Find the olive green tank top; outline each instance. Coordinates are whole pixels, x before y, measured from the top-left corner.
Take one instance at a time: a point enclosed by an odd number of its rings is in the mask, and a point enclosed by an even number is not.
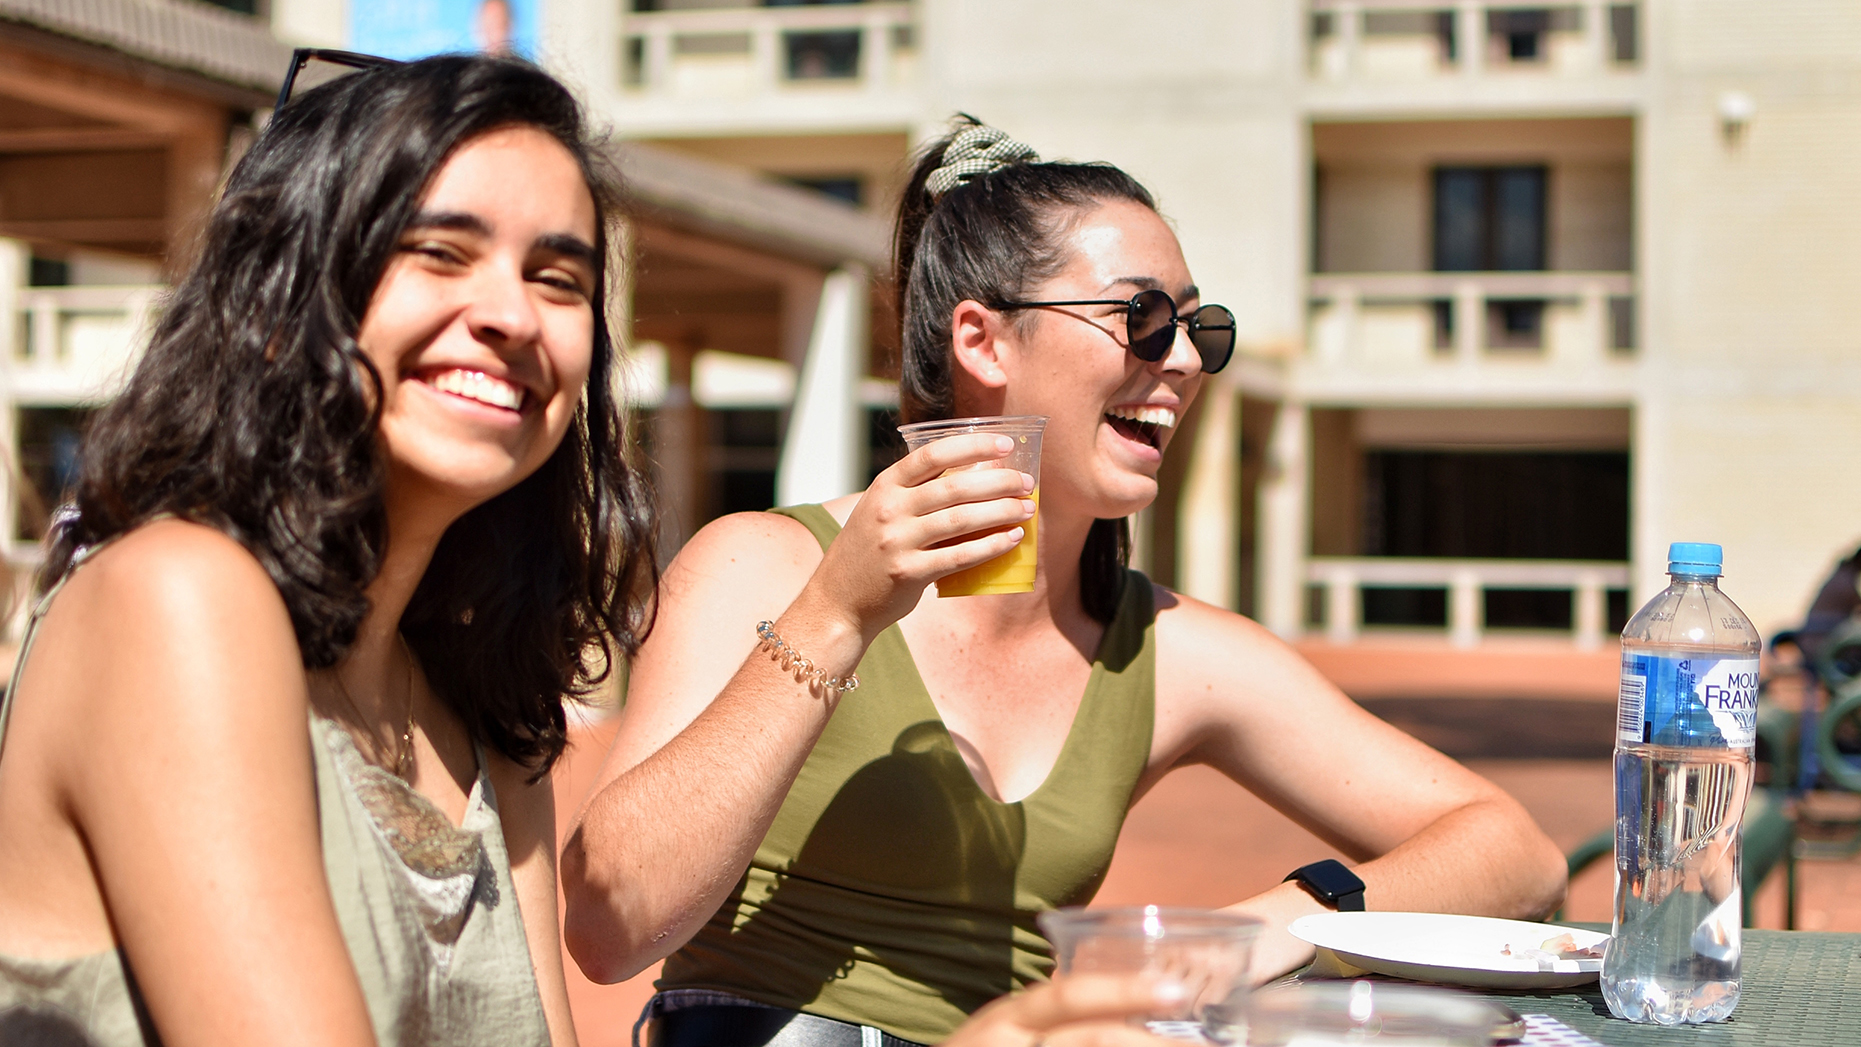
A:
[[[548,1031],[511,876],[494,792],[482,749],[475,750],[479,769],[461,827],[454,827],[444,813],[400,778],[366,763],[341,725],[310,713],[323,860],[342,933],[366,999],[377,1041],[383,1045],[464,1045],[548,1047]],[[27,959],[0,955],[0,1043],[12,1047],[145,1047],[159,1043],[120,949],[69,959]],[[32,612],[8,690],[0,699],[0,748],[3,744],[10,703],[44,612],[63,584],[61,579]],[[79,554],[67,578],[100,545]]]
[[[930,1044],[944,1039],[981,1004],[1048,975],[1051,951],[1033,922],[1037,912],[1089,902],[1102,881],[1149,752],[1154,723],[1154,610],[1150,582],[1135,570],[1126,576],[1118,612],[1104,633],[1076,717],[1050,775],[1036,791],[1016,803],[997,802],[980,789],[940,719],[897,625],[877,637],[857,668],[862,686],[842,698],[735,891],[691,941],[666,961],[658,988],[720,990],[743,998],[879,1028],[906,1039]],[[840,529],[823,507],[776,509],[806,525],[825,549]]]

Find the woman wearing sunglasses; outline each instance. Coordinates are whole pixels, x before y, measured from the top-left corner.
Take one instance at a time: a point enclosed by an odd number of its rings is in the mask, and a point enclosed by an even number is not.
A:
[[[50,542],[41,600],[0,713],[0,1045],[573,1045],[557,929],[551,766],[565,746],[563,701],[592,689],[646,631],[653,571],[652,519],[611,390],[609,231],[615,200],[568,91],[522,61],[451,57],[406,64],[339,55],[356,73],[288,101],[236,170],[127,390],[93,424],[75,505]],[[1146,1039],[1116,1022],[1172,988],[1127,980],[1006,1000],[958,1034],[967,1047],[1019,1047],[1045,1032],[1137,1045]]]
[[[655,632],[636,659],[614,748],[563,858],[570,951],[594,978],[618,980],[668,956],[652,1011],[654,1047],[938,1041],[983,1001],[1041,978],[1051,966],[1034,914],[1089,900],[1103,877],[1127,809],[1172,768],[1208,763],[1262,796],[1361,863],[1310,871],[1236,904],[1267,921],[1255,974],[1279,974],[1311,955],[1285,928],[1295,917],[1342,906],[1536,916],[1556,906],[1564,886],[1562,857],[1514,800],[1465,769],[1363,712],[1280,642],[1244,618],[1168,591],[1127,568],[1125,518],[1151,502],[1174,427],[1234,348],[1233,316],[1201,300],[1175,236],[1142,186],[1110,165],[1044,163],[996,130],[968,122],[921,154],[900,210],[896,272],[903,295],[902,411],[907,421],[986,415],[1046,415],[1038,509],[1039,575],[1033,593],[937,599],[930,583],[1013,547],[1035,510],[1031,478],[1009,469],[949,471],[1006,453],[993,436],[950,437],[905,456],[862,493],[817,506],[723,518],[696,535],[666,571]]]

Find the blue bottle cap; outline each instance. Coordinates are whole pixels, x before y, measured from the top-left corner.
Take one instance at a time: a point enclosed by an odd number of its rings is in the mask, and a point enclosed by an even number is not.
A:
[[[1677,542],[1670,545],[1667,573],[1672,573],[1719,576],[1722,572],[1723,550],[1720,545],[1709,543]]]

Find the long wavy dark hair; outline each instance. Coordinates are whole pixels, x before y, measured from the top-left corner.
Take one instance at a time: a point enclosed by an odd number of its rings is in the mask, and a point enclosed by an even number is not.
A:
[[[896,226],[895,266],[901,297],[901,415],[906,422],[946,418],[954,414],[952,322],[955,307],[963,301],[995,302],[1023,299],[1030,288],[1057,274],[1069,260],[1061,235],[1070,214],[1107,201],[1127,200],[1156,211],[1155,199],[1140,183],[1118,168],[1105,163],[1016,162],[975,177],[935,198],[925,186],[956,134],[980,123],[960,113],[954,130],[921,150],[901,202]],[[1117,612],[1131,545],[1127,520],[1095,519],[1081,555],[1081,596],[1087,614],[1108,624]]]
[[[615,351],[605,310],[611,283],[609,220],[616,215],[616,185],[589,138],[578,106],[564,86],[527,62],[505,58],[448,56],[358,73],[306,92],[283,108],[238,165],[209,221],[198,258],[168,299],[147,351],[121,395],[99,413],[85,440],[75,508],[54,530],[40,586],[62,577],[79,548],[106,540],[165,513],[212,526],[243,544],[267,570],[285,601],[307,669],[330,667],[342,658],[370,607],[364,591],[376,576],[389,539],[382,502],[384,461],[377,435],[382,379],[355,340],[372,295],[430,180],[461,144],[494,128],[532,126],[558,139],[579,164],[597,206],[593,361],[585,395],[561,444],[533,475],[457,520],[444,536],[399,625],[431,683],[475,739],[542,775],[566,745],[563,699],[587,695],[636,649],[650,626],[656,572],[650,500],[612,384]]]

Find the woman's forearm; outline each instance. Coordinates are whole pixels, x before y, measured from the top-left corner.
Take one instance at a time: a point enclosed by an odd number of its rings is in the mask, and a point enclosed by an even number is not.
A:
[[[1447,912],[1525,919],[1540,919],[1563,901],[1566,880],[1563,856],[1517,804],[1506,797],[1472,802],[1447,813],[1389,852],[1352,869],[1365,883],[1364,905],[1369,910]],[[1312,960],[1313,948],[1286,930],[1293,920],[1308,914],[1331,911],[1296,883],[1284,883],[1230,908],[1262,918],[1267,923],[1255,949],[1254,974],[1259,981],[1282,975]]]
[[[1564,857],[1517,802],[1504,795],[1463,805],[1445,814],[1387,854],[1364,864],[1357,872],[1366,882],[1366,906],[1377,910],[1446,912],[1538,920],[1562,903],[1567,882]]]
[[[621,729],[596,790],[562,856],[567,945],[585,973],[599,982],[626,978],[680,947],[712,915],[740,879],[839,698],[801,680],[766,650],[755,650],[732,671],[719,664],[755,642],[757,619],[785,604],[774,625],[780,636],[830,677],[850,675],[872,639],[915,607],[932,580],[1007,552],[1032,512],[1032,478],[1015,470],[962,468],[1004,456],[1013,446],[1005,437],[959,435],[916,450],[882,473],[852,508],[842,532],[823,553],[807,530],[767,514],[740,514],[710,524],[689,542],[662,582],[660,622],[637,660]]]
[[[591,798],[562,854],[562,878],[566,901],[565,936],[569,951],[590,978],[604,983],[625,979],[663,958],[687,941],[724,901],[748,865],[839,698],[802,681],[758,647],[693,722],[655,752],[612,779]],[[805,592],[776,623],[778,633],[833,676],[852,672],[865,648],[860,631],[840,624]]]

